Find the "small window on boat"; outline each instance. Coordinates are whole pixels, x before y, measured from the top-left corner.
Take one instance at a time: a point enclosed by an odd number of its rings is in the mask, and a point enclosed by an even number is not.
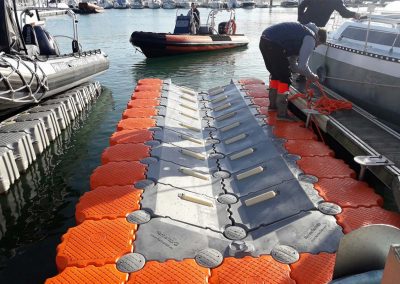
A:
[[[400,47],[400,36],[395,33],[392,33],[379,30],[370,30],[368,37],[368,42],[382,45],[391,46],[396,39],[395,47]],[[342,32],[341,37],[359,41],[365,42],[367,34],[367,29],[362,28],[358,27],[353,27],[348,27]]]

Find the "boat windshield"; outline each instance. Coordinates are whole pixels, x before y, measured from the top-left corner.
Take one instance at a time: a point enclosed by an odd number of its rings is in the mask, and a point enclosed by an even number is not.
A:
[[[389,46],[400,47],[400,40],[399,33],[393,32],[385,32],[381,30],[369,29],[366,27],[349,26],[341,33],[341,38],[347,38],[353,40],[365,42],[367,38],[368,43],[384,45]]]

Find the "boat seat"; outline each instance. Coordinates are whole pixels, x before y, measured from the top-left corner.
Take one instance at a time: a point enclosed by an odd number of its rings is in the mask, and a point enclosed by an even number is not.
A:
[[[57,44],[54,38],[41,26],[33,26],[27,23],[23,28],[22,34],[29,53],[34,55],[35,50],[34,46],[38,47],[40,55],[60,55],[59,49]]]
[[[180,16],[177,16],[176,23],[174,31],[174,34],[186,34],[190,33],[190,27],[191,17],[189,16],[185,16],[181,14]]]
[[[207,25],[202,25],[199,27],[198,34],[204,35],[209,34],[213,34],[213,31],[211,27]]]

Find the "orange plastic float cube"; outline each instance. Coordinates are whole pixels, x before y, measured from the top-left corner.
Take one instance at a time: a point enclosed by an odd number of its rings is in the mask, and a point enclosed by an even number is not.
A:
[[[150,108],[133,108],[127,109],[123,112],[122,117],[123,119],[128,118],[150,118],[157,115],[158,112],[156,108],[152,107],[148,107]]]
[[[298,140],[296,139],[305,140],[317,140],[317,138],[315,134],[310,130],[304,127],[304,123],[300,122],[292,122],[282,121],[276,120],[275,124],[276,126],[273,131],[273,132],[277,137],[292,140]]]
[[[128,102],[127,107],[128,109],[133,108],[139,108],[154,107],[159,106],[160,103],[159,100],[155,99],[133,99]]]
[[[200,266],[192,259],[186,259],[182,261],[169,260],[162,263],[154,261],[147,262],[142,270],[130,274],[128,284],[149,284],[162,283],[187,284],[208,283],[208,278],[210,274],[210,270]]]
[[[268,107],[269,105],[269,100],[268,100],[264,98],[252,98],[251,100],[253,104],[259,107]]]
[[[113,284],[111,283],[119,284],[124,283],[128,278],[129,274],[118,271],[115,264],[109,264],[102,266],[98,267],[91,265],[83,268],[73,267],[68,267],[65,269],[58,275],[52,278],[46,280],[45,284],[63,284],[67,283],[72,284],[74,283],[79,284]]]
[[[76,206],[76,211],[75,216],[78,224],[86,220],[114,219],[126,217],[131,212],[140,208],[139,203],[141,199],[142,190],[136,189],[131,185],[124,186],[100,186],[89,192],[87,192],[80,198],[79,202]]]
[[[161,91],[162,89],[162,85],[160,84],[153,85],[149,85],[145,84],[146,85],[137,85],[135,89],[135,92],[148,91]]]
[[[265,86],[264,85],[262,89],[250,89],[246,91],[246,95],[247,95],[253,98],[268,98],[268,92],[265,88]]]
[[[289,153],[298,155],[303,157],[322,156],[334,156],[334,153],[328,146],[321,142],[313,140],[287,140],[289,141],[285,142],[285,147]]]
[[[70,266],[84,267],[90,265],[101,266],[107,264],[112,264],[116,263],[117,259],[127,253],[132,252],[133,246],[134,233],[138,225],[127,222],[125,218],[111,220],[105,219],[96,221],[88,220],[75,227],[69,229],[62,237],[62,242],[57,248],[56,264],[59,272]]]
[[[314,185],[315,189],[319,192],[319,195],[327,201],[335,203],[342,207],[357,207],[362,206],[364,207],[379,206],[383,205],[383,200],[381,196],[375,193],[373,189],[369,187],[367,183],[356,180],[352,178],[322,178]]]
[[[150,156],[151,147],[144,144],[119,144],[107,148],[103,151],[101,159],[103,165],[109,162],[128,161],[138,161],[145,158]]]
[[[90,184],[91,190],[100,186],[130,185],[132,185],[136,182],[145,178],[146,165],[136,161],[129,162],[111,162],[96,168],[93,172],[90,178]]]
[[[115,132],[114,132],[110,138],[110,145],[122,144],[129,143],[143,143],[147,141],[153,140],[153,132],[145,129],[133,129],[131,130],[123,130]]]
[[[159,91],[142,91],[140,92],[134,92],[131,97],[132,100],[137,99],[159,99],[161,95],[161,92]]]
[[[123,119],[120,121],[119,122],[117,126],[117,130],[136,129],[148,129],[148,128],[156,126],[156,120],[149,118],[126,118],[128,119]]]
[[[400,229],[400,213],[388,211],[380,207],[359,207],[357,208],[343,208],[343,212],[337,215],[336,216],[338,224],[342,226],[344,233],[348,233],[359,228],[367,225],[376,224],[385,224],[394,226]]]
[[[265,84],[264,81],[260,80],[261,79],[251,78],[243,78],[239,80],[238,79],[239,84],[244,85],[263,85]]]
[[[296,282],[289,277],[290,269],[288,265],[277,262],[270,255],[266,255],[255,258],[247,256],[239,259],[233,258],[225,258],[223,262],[219,267],[212,269],[209,283],[214,284],[232,284],[255,283],[294,283]]]
[[[328,156],[322,157],[303,157],[296,162],[302,170],[307,174],[313,175],[319,178],[354,178],[356,175],[354,171],[342,160],[338,159]]]
[[[332,279],[333,272],[335,261],[336,255],[334,254],[322,253],[315,255],[307,253],[302,253],[299,260],[295,263],[290,265],[291,269],[291,278],[295,280],[297,284],[322,284],[329,283]]]
[[[163,82],[164,81],[158,78],[143,78],[145,79],[140,79],[137,84],[140,85],[161,85]]]

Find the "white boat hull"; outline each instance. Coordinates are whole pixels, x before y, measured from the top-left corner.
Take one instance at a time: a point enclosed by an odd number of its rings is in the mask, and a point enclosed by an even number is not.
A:
[[[8,81],[13,90],[6,88],[3,83],[0,87],[0,111],[16,109],[30,104],[37,103],[41,100],[74,87],[79,85],[102,73],[108,69],[109,63],[106,55],[99,51],[78,55],[79,54],[50,58],[43,61],[19,61],[24,64],[19,64],[17,59],[6,56],[1,57],[2,63],[8,62],[9,66],[0,67],[0,73],[8,77]],[[27,82],[31,81],[30,92],[23,80]],[[21,75],[17,75],[16,68]],[[34,74],[31,70],[37,70]]]
[[[325,77],[324,84],[329,88],[337,92],[344,97],[381,119],[400,125],[400,61],[397,59],[392,59],[370,53],[362,55],[355,50],[341,46],[329,46],[324,45],[317,48],[310,60],[310,65],[314,72],[319,73],[320,77]]]

